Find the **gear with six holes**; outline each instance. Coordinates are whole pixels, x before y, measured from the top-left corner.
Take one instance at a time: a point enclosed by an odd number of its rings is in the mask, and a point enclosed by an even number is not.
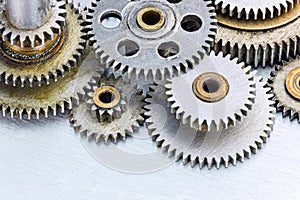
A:
[[[286,61],[291,57],[297,56],[300,52],[300,40],[299,36],[300,18],[300,6],[299,1],[293,1],[293,4],[287,7],[286,12],[280,12],[281,16],[273,15],[265,19],[247,20],[244,18],[237,18],[237,16],[230,16],[228,12],[217,11],[218,27],[218,31],[216,37],[215,51],[218,52],[222,51],[225,54],[231,54],[232,57],[237,57],[239,61],[255,67],[271,65]],[[250,7],[255,5],[259,7],[260,3],[255,4],[256,1],[247,1],[246,5]],[[271,4],[275,9],[276,5]]]
[[[290,62],[280,66],[277,66],[275,71],[272,72],[268,81],[274,95],[274,99],[273,99],[276,103],[277,111],[282,113],[283,116],[289,116],[291,120],[297,119],[300,124],[300,66],[300,57],[298,57]]]
[[[149,1],[143,0],[138,1],[112,0],[95,0],[92,4],[88,18],[91,24],[87,27],[91,30],[92,39],[94,43],[94,48],[101,61],[108,64],[117,71],[128,72],[130,78],[134,77],[138,79],[155,80],[161,80],[168,78],[182,70],[187,70],[194,63],[198,63],[201,55],[204,50],[209,51],[213,44],[214,37],[216,33],[216,22],[214,8],[210,0],[199,1],[189,0],[182,1],[162,0],[153,0]]]
[[[223,54],[216,55],[212,52],[209,56],[205,56],[197,66],[189,73],[183,74],[170,80],[165,86],[167,90],[168,100],[172,112],[176,114],[176,118],[181,120],[183,124],[187,124],[191,127],[203,131],[218,131],[223,129],[227,129],[230,125],[235,125],[237,121],[241,121],[243,117],[247,114],[254,102],[255,96],[255,84],[254,80],[255,72],[251,72],[251,66],[246,67],[241,63],[237,65],[237,59],[233,60],[230,60],[228,55],[224,60]]]
[[[144,114],[144,97],[142,94],[143,90],[138,90],[136,84],[131,84],[121,76],[117,76],[113,73],[106,72],[101,76],[94,77],[89,84],[90,86],[86,91],[84,101],[72,109],[70,116],[70,121],[73,125],[75,130],[90,139],[94,139],[98,142],[103,141],[107,143],[112,140],[115,144],[120,139],[125,140],[127,135],[131,135],[138,130],[140,126],[144,121],[143,112]]]

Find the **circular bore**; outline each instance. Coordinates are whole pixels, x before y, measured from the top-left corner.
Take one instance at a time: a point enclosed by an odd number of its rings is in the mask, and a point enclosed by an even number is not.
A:
[[[297,68],[290,71],[286,78],[285,84],[289,94],[293,97],[297,99],[298,100],[300,100],[300,67],[297,67]]]
[[[93,99],[95,104],[100,107],[105,109],[109,109],[115,107],[120,101],[120,95],[119,91],[115,88],[111,86],[102,86],[97,89],[94,94],[94,98]]]
[[[194,81],[193,84],[193,91],[196,96],[201,100],[210,103],[212,103],[220,101],[226,97],[229,91],[230,86],[226,78],[219,74],[211,72],[210,72],[199,75]]]
[[[139,11],[138,15],[137,16],[137,22],[140,28],[148,32],[152,32],[156,31],[160,29],[164,26],[165,22],[165,17],[163,11],[157,8],[153,7],[148,7]]]

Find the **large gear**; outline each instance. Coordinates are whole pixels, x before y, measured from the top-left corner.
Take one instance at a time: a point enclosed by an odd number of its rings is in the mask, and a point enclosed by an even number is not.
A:
[[[184,125],[177,120],[175,115],[170,112],[165,93],[166,91],[164,87],[158,85],[153,87],[153,91],[146,100],[149,104],[144,108],[148,111],[144,114],[147,118],[146,123],[151,134],[159,147],[168,152],[169,156],[175,156],[176,160],[182,160],[184,164],[191,163],[192,168],[198,164],[200,168],[207,166],[210,170],[214,165],[217,169],[222,165],[228,167],[230,163],[236,165],[237,161],[243,162],[245,158],[250,158],[251,154],[257,152],[267,140],[271,132],[275,116],[275,108],[271,106],[275,103],[269,99],[273,96],[267,93],[269,90],[261,80],[256,79],[256,95],[255,103],[252,110],[248,112],[247,118],[242,122],[240,122],[235,126],[230,127],[220,132],[210,133],[204,133],[196,130],[187,125]]]
[[[272,93],[274,93],[274,99],[273,99],[276,103],[277,111],[282,113],[283,116],[289,116],[291,120],[297,119],[300,124],[300,66],[300,57],[296,57],[298,58],[290,62],[280,66],[277,66],[275,71],[272,72],[268,82],[269,82],[270,86],[272,89]]]
[[[143,113],[144,99],[142,94],[142,90],[138,90],[136,85],[131,84],[121,76],[115,77],[115,74],[111,73],[105,73],[102,77],[100,76],[94,77],[89,84],[91,86],[86,90],[84,101],[72,109],[70,116],[70,121],[73,125],[75,130],[91,139],[94,138],[98,142],[103,141],[107,143],[112,140],[115,144],[120,139],[126,140],[125,139],[127,135],[131,135],[138,130],[140,126],[144,121]]]
[[[214,8],[210,0],[199,1],[189,0],[182,1],[160,0],[153,0],[149,1],[143,0],[138,1],[112,0],[108,3],[104,0],[95,0],[90,11],[90,26],[92,38],[90,39],[94,42],[94,48],[103,63],[113,63],[112,67],[115,71],[128,72],[130,78],[135,77],[139,79],[154,80],[160,80],[168,78],[182,70],[187,70],[194,63],[198,63],[203,51],[209,51],[213,43],[216,32],[216,22]]]
[[[262,0],[264,1],[258,0],[254,0],[250,1],[246,0],[238,0],[240,1],[232,0],[215,0],[215,2],[216,6],[220,8],[222,13],[228,13],[231,17],[235,16],[239,18],[243,17],[248,20],[252,17],[256,20],[259,18],[263,19],[275,17],[287,12],[295,6],[299,1],[300,0]]]
[[[226,54],[231,54],[232,57],[237,57],[239,61],[255,67],[271,65],[287,61],[290,57],[294,57],[300,53],[300,41],[299,37],[300,17],[300,5],[297,0],[293,8],[279,16],[275,16],[272,18],[267,18],[264,20],[253,20],[239,19],[235,17],[231,17],[227,14],[217,13],[217,17],[219,25],[216,39],[215,49],[217,52],[222,51]]]
[[[47,21],[43,26],[32,29],[27,30],[23,29],[21,30],[17,28],[13,25],[8,22],[7,18],[7,14],[4,9],[0,9],[3,11],[0,15],[0,28],[2,31],[2,38],[5,42],[9,42],[12,45],[17,45],[23,48],[27,46],[32,47],[32,48],[37,46],[37,44],[43,45],[49,40],[53,40],[55,34],[60,35],[65,24],[65,17],[67,12],[66,9],[66,5],[65,1],[61,0],[52,1],[50,6],[51,10],[49,11],[51,15]]]
[[[50,84],[50,80],[56,82],[59,78],[64,76],[66,72],[71,71],[71,68],[75,67],[80,60],[86,46],[86,33],[83,32],[83,27],[81,24],[81,17],[76,13],[67,5],[67,11],[66,24],[64,38],[60,40],[59,44],[55,45],[55,53],[47,52],[41,52],[32,56],[25,56],[17,53],[6,48],[6,45],[1,44],[1,52],[0,69],[1,81],[6,84],[24,87],[28,85],[33,88],[36,85],[40,86],[43,84]],[[34,62],[28,64],[27,61],[31,62],[33,58]]]
[[[172,112],[176,114],[177,119],[181,119],[183,124],[187,124],[191,127],[203,131],[219,131],[225,128],[226,129],[231,125],[235,125],[237,121],[241,121],[251,108],[255,99],[255,84],[254,80],[255,72],[251,72],[251,66],[246,67],[243,63],[237,64],[237,59],[231,60],[228,55],[225,59],[222,53],[218,55],[211,53],[210,56],[205,56],[199,65],[195,66],[192,73],[187,73],[169,80],[169,81],[165,86],[167,90],[168,100]]]
[[[88,87],[88,82],[92,76],[96,75],[95,71],[104,71],[100,64],[98,59],[96,59],[94,53],[89,53],[79,67],[75,68],[62,79],[61,79],[55,83],[41,87],[15,87],[10,85],[6,85],[2,82],[0,82],[1,85],[0,90],[0,111],[2,111],[3,116],[9,115],[12,117],[26,118],[31,119],[35,116],[38,120],[42,114],[47,118],[50,114],[55,116],[59,112],[63,113],[67,110],[71,109],[73,105],[78,103],[80,97],[78,94],[84,93],[84,88]]]

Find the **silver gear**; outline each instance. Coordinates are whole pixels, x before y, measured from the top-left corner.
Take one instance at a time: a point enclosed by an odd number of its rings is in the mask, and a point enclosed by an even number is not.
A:
[[[231,17],[235,15],[236,15],[238,19],[243,17],[248,20],[252,17],[250,16],[253,15],[254,20],[256,20],[261,17],[262,19],[271,18],[275,17],[287,12],[295,6],[295,4],[299,3],[299,0],[262,0],[264,1],[258,0],[251,0],[253,1],[241,0],[238,1],[234,0],[215,0],[215,5],[220,8],[222,13],[228,13]]]
[[[192,128],[203,131],[219,131],[223,129],[227,129],[230,125],[235,125],[237,121],[241,121],[251,109],[255,99],[255,86],[254,77],[257,72],[251,72],[251,66],[246,67],[243,63],[237,64],[237,59],[231,60],[228,56],[224,58],[222,53],[216,55],[213,51],[209,56],[205,56],[199,65],[195,66],[191,73],[187,73],[169,80],[169,81],[165,86],[167,90],[168,100],[172,113],[176,113],[177,119],[181,119],[182,123],[188,125]],[[229,90],[225,97],[221,100],[216,102],[209,102],[199,99],[192,88],[194,80],[199,76],[209,72],[222,75],[227,81],[229,86]],[[208,81],[218,81],[217,79],[210,76],[203,83],[207,83],[208,90],[212,90],[215,86],[212,84],[223,84],[218,82],[210,83]]]
[[[88,10],[91,6],[91,4],[92,0],[83,0],[85,1],[79,0],[67,0],[67,3],[72,5],[76,11],[77,10],[82,15],[85,20],[86,18],[87,13],[88,15]]]
[[[101,83],[105,82],[111,86],[118,89],[122,96],[126,98],[126,109],[123,109],[124,112],[119,116],[110,120],[105,121],[101,120],[91,108],[91,101],[87,102],[90,98],[86,99],[77,106],[72,109],[70,116],[70,122],[74,127],[74,129],[83,135],[90,139],[95,139],[97,143],[103,141],[107,143],[112,140],[115,144],[119,139],[125,140],[127,135],[131,135],[138,130],[140,126],[144,121],[143,115],[144,111],[143,108],[144,104],[143,100],[142,91],[137,89],[137,85],[133,85],[126,81],[121,76],[115,77],[113,75],[109,75],[105,77],[100,78],[99,76],[93,79],[90,85],[93,85],[89,88],[88,93],[95,93],[95,84],[101,87]]]
[[[187,0],[176,3],[171,3],[166,0],[153,0],[149,1],[143,0],[138,1],[112,0],[108,5],[105,1],[95,0],[90,11],[90,28],[95,51],[103,63],[113,63],[111,67],[122,72],[128,72],[129,77],[137,77],[138,79],[155,80],[160,80],[168,78],[182,70],[186,70],[190,67],[192,63],[198,63],[203,51],[202,46],[205,50],[209,51],[213,43],[216,32],[216,22],[214,8],[210,0],[199,1]],[[156,14],[161,13],[160,20],[165,20],[165,24],[158,22],[163,28],[151,32],[145,31],[139,27],[148,27],[139,25],[136,18],[143,10],[151,8],[157,9],[160,11],[154,11]],[[111,18],[120,20],[120,24],[114,28],[105,28],[103,23],[98,22],[105,19],[112,20]],[[149,17],[148,20],[153,20],[153,17]],[[187,30],[186,32],[183,27]]]
[[[0,77],[2,82],[9,85],[24,87],[28,85],[31,87],[37,86],[48,85],[51,81],[56,82],[62,77],[78,65],[82,57],[85,52],[86,44],[86,38],[84,38],[86,34],[83,31],[82,21],[79,15],[78,15],[72,10],[70,6],[67,6],[67,10],[68,14],[66,18],[68,33],[64,42],[58,53],[44,62],[40,62],[32,64],[24,65],[20,66],[20,65],[12,62],[8,62],[3,59],[0,60]]]
[[[267,140],[272,129],[275,117],[275,108],[272,106],[274,102],[268,99],[273,96],[267,93],[269,89],[264,87],[265,84],[260,80],[256,80],[256,90],[257,96],[253,108],[243,122],[238,123],[235,127],[231,127],[221,132],[209,133],[203,133],[191,128],[187,125],[182,125],[169,110],[166,99],[165,90],[164,86],[155,86],[149,98],[145,100],[150,104],[145,107],[147,111],[144,116],[148,117],[146,123],[151,134],[159,147],[168,152],[169,156],[175,156],[177,161],[182,160],[184,164],[190,163],[193,168],[198,164],[200,168],[207,166],[210,170],[214,165],[217,169],[222,165],[228,167],[230,163],[236,165],[237,161],[243,162],[245,158],[250,158],[252,153],[256,153],[263,145]]]
[[[290,57],[294,57],[300,54],[300,41],[299,37],[300,17],[300,4],[297,3],[293,9],[283,14],[279,17],[270,18],[263,20],[258,20],[256,21],[233,18],[221,13],[217,14],[219,24],[216,38],[215,51],[221,51],[225,54],[231,54],[232,57],[237,57],[240,62],[244,62],[249,65],[256,67],[260,66],[264,67],[268,65],[272,65],[280,63],[283,61],[287,61]]]
[[[16,117],[32,119],[35,116],[38,120],[42,114],[47,118],[50,115],[55,115],[59,112],[63,113],[67,110],[71,109],[73,105],[78,103],[80,97],[78,94],[84,93],[84,88],[88,87],[88,82],[92,76],[96,75],[95,70],[103,71],[98,59],[96,59],[94,53],[90,53],[82,62],[80,66],[71,70],[66,76],[55,83],[41,87],[15,87],[10,85],[6,85],[2,82],[0,82],[1,85],[0,90],[0,110],[3,116],[9,115],[13,118]]]
[[[278,66],[274,69],[276,70],[272,72],[268,81],[274,95],[273,99],[276,103],[277,111],[282,113],[283,117],[289,116],[290,120],[292,120],[296,119],[300,124],[300,99],[294,98],[293,93],[289,93],[289,90],[287,89],[286,80],[290,73],[291,72],[298,69],[298,74],[295,74],[296,76],[294,83],[296,84],[288,84],[290,85],[294,88],[296,88],[295,91],[300,97],[300,85],[299,81],[300,71],[299,67],[300,65],[300,58],[299,56],[294,60],[292,60],[288,63],[284,63],[284,65]],[[298,83],[297,80],[297,76],[298,78]]]
[[[5,13],[5,8],[0,15],[0,30],[2,30],[2,36],[3,40],[11,43],[11,45],[19,45],[22,49],[28,41],[31,47],[36,47],[36,41],[41,41],[41,44],[44,44],[49,38],[53,41],[54,34],[60,34],[62,26],[65,26],[66,21],[65,20],[65,15],[67,14],[66,7],[66,2],[63,0],[52,0],[52,12],[51,16],[47,22],[42,26],[36,29],[32,30],[20,30],[16,28],[7,21]]]

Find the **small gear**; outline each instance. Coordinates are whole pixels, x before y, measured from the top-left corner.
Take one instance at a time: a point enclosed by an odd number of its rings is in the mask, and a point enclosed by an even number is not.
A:
[[[219,25],[216,37],[215,51],[221,51],[225,54],[231,54],[232,57],[237,57],[240,62],[244,62],[249,65],[256,67],[260,66],[264,67],[268,65],[272,65],[280,63],[283,61],[287,61],[290,57],[294,58],[300,54],[300,40],[299,36],[300,18],[300,4],[295,2],[294,8],[278,16],[272,18],[268,18],[264,20],[250,20],[234,18],[226,14],[217,13],[217,17]]]
[[[258,0],[251,0],[253,1],[241,0],[238,1],[234,0],[215,0],[215,5],[220,8],[222,13],[228,13],[230,17],[236,16],[237,18],[241,18],[243,17],[248,20],[253,16],[254,20],[261,18],[261,19],[272,18],[276,16],[280,16],[283,13],[285,13],[294,8],[295,4],[299,3],[299,0],[262,0],[264,1]]]
[[[62,30],[65,25],[65,17],[67,12],[66,9],[66,5],[65,1],[61,0],[53,0],[50,5],[51,10],[49,10],[51,16],[49,18],[46,23],[39,27],[32,29],[25,30],[25,29],[20,30],[13,25],[8,22],[7,16],[8,16],[5,9],[1,8],[2,12],[0,15],[0,28],[2,31],[2,39],[8,42],[12,45],[17,45],[22,48],[29,46],[33,48],[37,46],[37,44],[44,45],[49,39],[53,40],[55,34],[61,34]]]
[[[189,0],[182,1],[162,0],[152,0],[148,1],[144,0],[137,1],[115,0],[111,0],[109,4],[105,1],[95,0],[92,4],[88,18],[91,24],[87,27],[91,30],[92,39],[90,40],[94,42],[94,48],[103,63],[113,63],[111,67],[124,73],[128,72],[130,78],[135,77],[139,79],[150,80],[161,80],[168,78],[182,70],[187,70],[193,63],[197,63],[202,55],[204,50],[209,51],[213,45],[214,37],[216,33],[216,22],[214,8],[210,0],[199,1]]]
[[[205,56],[199,65],[195,66],[191,73],[187,73],[169,80],[169,81],[165,86],[167,90],[168,100],[172,112],[176,114],[177,119],[181,119],[183,124],[187,124],[191,127],[203,131],[219,131],[232,125],[235,125],[237,121],[241,121],[251,108],[255,99],[255,86],[254,77],[256,72],[251,72],[251,66],[245,67],[243,63],[237,64],[237,59],[231,60],[228,55],[225,59],[222,53],[216,55],[213,51],[209,56]]]
[[[269,99],[273,96],[267,93],[269,90],[261,80],[256,79],[256,94],[257,94],[253,108],[248,114],[244,121],[239,123],[235,126],[230,127],[220,132],[208,133],[204,133],[196,130],[187,125],[184,125],[177,120],[175,115],[170,112],[168,107],[165,93],[166,89],[162,86],[157,85],[153,87],[153,91],[146,100],[149,104],[144,108],[148,111],[144,114],[147,118],[146,123],[151,134],[159,147],[168,152],[169,156],[175,156],[177,161],[182,160],[184,164],[191,163],[192,168],[198,164],[201,169],[206,165],[209,169],[214,166],[219,169],[221,165],[228,167],[230,163],[236,165],[237,161],[243,162],[245,158],[250,158],[252,153],[256,153],[263,145],[267,140],[272,129],[275,117],[275,108],[271,106],[275,103]]]
[[[85,20],[86,18],[87,13],[88,15],[88,10],[91,6],[92,0],[84,0],[86,1],[78,0],[67,0],[67,3],[73,5],[74,9],[78,10],[81,14],[81,16],[82,14]]]
[[[270,86],[274,95],[274,99],[273,99],[276,103],[277,111],[282,113],[284,117],[289,116],[291,120],[297,119],[300,124],[300,66],[300,58],[299,56],[294,60],[281,66],[277,66],[275,71],[272,72],[269,81]]]
[[[132,85],[121,76],[116,76],[112,73],[104,73],[103,77],[94,77],[92,81],[88,84],[91,86],[87,89],[84,101],[72,109],[70,116],[70,121],[73,125],[75,130],[86,136],[90,139],[92,138],[99,142],[103,140],[106,144],[110,140],[116,143],[119,138],[125,140],[126,135],[131,135],[138,130],[140,126],[144,121],[143,115],[144,111],[143,108],[144,104],[143,100],[142,91],[137,89],[137,85]]]
[[[36,85],[40,86],[43,84],[48,84],[52,81],[56,82],[58,78],[62,77],[74,67],[75,67],[80,60],[86,46],[86,33],[83,32],[83,27],[81,24],[81,17],[77,13],[73,12],[69,5],[67,7],[67,12],[68,14],[66,18],[67,31],[64,35],[64,39],[60,40],[59,44],[55,45],[55,53],[48,52],[48,51],[28,56],[21,55],[6,48],[6,45],[1,45],[0,51],[0,55],[2,58],[0,61],[0,71],[1,81],[9,85],[25,87],[27,85],[33,87]],[[27,61],[31,62],[32,58],[35,62],[27,64]]]
[[[55,116],[59,112],[64,113],[67,109],[71,109],[74,104],[78,103],[80,96],[77,95],[85,92],[83,88],[89,87],[88,82],[93,75],[96,75],[95,70],[104,71],[100,64],[98,59],[96,59],[94,53],[89,53],[78,68],[75,68],[62,79],[54,83],[40,87],[15,87],[10,85],[6,85],[2,82],[0,82],[1,85],[0,90],[0,110],[3,114],[3,116],[9,115],[12,117],[26,118],[30,119],[36,117],[38,120],[42,114],[47,118],[50,114]]]

